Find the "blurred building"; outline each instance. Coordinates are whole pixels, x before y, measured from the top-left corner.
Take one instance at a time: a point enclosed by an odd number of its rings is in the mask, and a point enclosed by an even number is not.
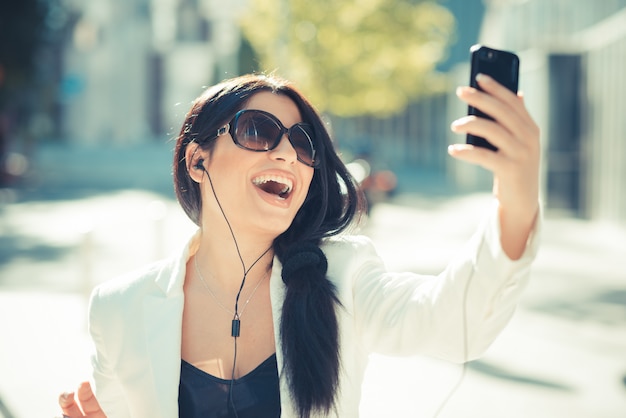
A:
[[[71,40],[64,50],[61,94],[63,106],[62,135],[72,141],[96,143],[118,143],[139,142],[159,136],[176,134],[191,101],[202,92],[202,87],[224,76],[233,75],[238,71],[236,58],[239,47],[239,32],[234,20],[239,1],[220,2],[216,0],[129,0],[122,2],[103,0],[78,1],[67,0],[66,5],[77,18],[73,24]]]

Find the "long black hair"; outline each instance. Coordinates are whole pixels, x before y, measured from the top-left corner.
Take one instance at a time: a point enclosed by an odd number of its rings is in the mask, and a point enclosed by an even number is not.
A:
[[[308,417],[315,411],[327,413],[331,411],[335,403],[340,371],[339,350],[339,334],[336,311],[340,306],[333,284],[326,277],[327,261],[319,246],[322,239],[342,232],[356,220],[363,211],[364,200],[354,180],[336,152],[327,129],[320,115],[304,96],[289,82],[278,77],[261,75],[247,75],[224,81],[208,89],[196,99],[186,117],[176,142],[173,166],[174,182],[178,201],[191,220],[200,226],[201,220],[201,197],[199,185],[189,177],[192,161],[186,161],[185,150],[193,141],[205,150],[212,150],[216,131],[229,121],[238,110],[242,109],[250,98],[258,92],[267,91],[287,96],[296,104],[304,122],[313,126],[315,146],[320,156],[320,164],[315,170],[307,196],[289,228],[275,239],[272,248],[283,266],[282,278],[287,288],[280,327],[281,345],[284,356],[284,373],[300,417]]]

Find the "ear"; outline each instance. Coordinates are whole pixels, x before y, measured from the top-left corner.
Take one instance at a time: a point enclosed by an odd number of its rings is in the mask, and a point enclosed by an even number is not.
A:
[[[202,183],[204,176],[204,170],[197,164],[203,159],[205,165],[208,160],[208,153],[203,150],[198,144],[194,142],[188,145],[185,151],[185,160],[188,173],[191,179],[198,183]]]

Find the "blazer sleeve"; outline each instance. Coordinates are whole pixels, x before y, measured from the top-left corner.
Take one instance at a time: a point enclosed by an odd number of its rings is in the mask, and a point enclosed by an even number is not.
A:
[[[430,276],[408,273],[389,273],[371,243],[364,244],[358,253],[352,267],[354,315],[357,332],[366,350],[391,355],[410,355],[421,354],[456,362],[463,362],[478,358],[487,349],[511,318],[521,294],[529,278],[530,268],[537,251],[541,216],[537,219],[523,256],[515,261],[508,258],[501,248],[499,223],[496,205],[464,249],[439,276]]]
[[[108,418],[126,418],[131,416],[122,385],[116,375],[114,362],[107,344],[113,335],[110,330],[111,326],[115,326],[116,319],[107,313],[110,308],[100,295],[100,288],[96,288],[92,293],[89,310],[89,330],[94,346],[94,351],[92,355],[93,380],[92,382],[97,400]]]

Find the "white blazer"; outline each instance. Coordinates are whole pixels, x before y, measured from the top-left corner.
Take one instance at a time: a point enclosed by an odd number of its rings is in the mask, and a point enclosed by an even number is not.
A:
[[[328,259],[328,277],[336,285],[339,298],[343,306],[337,313],[340,330],[340,370],[338,401],[333,416],[345,418],[358,417],[363,376],[370,352],[394,355],[422,354],[460,363],[477,358],[485,351],[509,320],[529,275],[529,268],[537,250],[537,224],[522,259],[511,261],[503,252],[500,245],[497,211],[495,207],[464,250],[439,276],[388,272],[368,238],[360,236],[341,236],[326,240],[321,247]],[[181,326],[184,300],[183,285],[187,261],[197,248],[197,233],[183,249],[171,258],[100,285],[93,291],[90,307],[89,329],[96,348],[93,357],[93,379],[97,398],[109,418],[178,418],[178,391],[181,362]],[[298,417],[282,373],[283,358],[278,333],[285,290],[281,277],[281,263],[274,258],[270,287],[279,375],[282,417]],[[468,327],[464,331],[465,315]],[[465,336],[469,346],[464,347]]]

